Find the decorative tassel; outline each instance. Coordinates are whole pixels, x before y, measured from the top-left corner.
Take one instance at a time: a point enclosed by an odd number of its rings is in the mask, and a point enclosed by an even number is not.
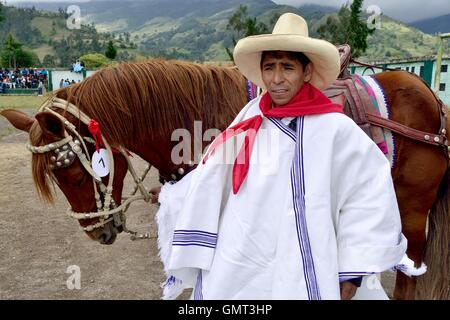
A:
[[[92,119],[91,119],[88,124],[88,128],[92,136],[95,141],[96,145],[96,151],[99,152],[100,146],[100,145],[104,146],[104,141],[103,143],[102,136],[100,126],[99,124],[96,120]]]
[[[161,284],[161,286],[163,289],[163,295],[162,299],[165,300],[173,300],[177,298],[184,290],[185,288],[183,285],[182,281],[178,279],[173,276],[169,276],[166,281],[165,283]]]
[[[414,261],[412,260],[405,254],[399,263],[390,270],[394,272],[396,271],[400,271],[406,275],[410,277],[423,275],[427,271],[427,267],[423,262],[419,268],[416,268],[415,265]]]

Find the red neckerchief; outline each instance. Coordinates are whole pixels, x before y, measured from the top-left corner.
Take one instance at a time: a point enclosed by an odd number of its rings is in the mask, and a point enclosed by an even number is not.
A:
[[[319,90],[309,83],[305,83],[296,95],[288,104],[272,108],[273,103],[270,95],[266,92],[262,97],[260,103],[260,109],[263,115],[268,118],[274,118],[295,117],[307,115],[330,113],[334,112],[343,113],[342,106],[333,103]],[[258,115],[241,122],[223,131],[213,142],[203,159],[204,164],[211,155],[215,149],[230,138],[236,135],[246,131],[244,142],[234,163],[232,179],[233,193],[237,194],[248,173],[252,149],[256,135],[262,123],[263,119],[262,115]]]

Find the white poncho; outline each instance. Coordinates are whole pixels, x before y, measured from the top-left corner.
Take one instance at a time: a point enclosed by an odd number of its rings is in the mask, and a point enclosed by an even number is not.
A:
[[[201,164],[178,183],[164,185],[160,195],[161,206],[157,215],[160,253],[168,279],[165,285],[164,298],[175,298],[184,288],[194,288],[192,299],[340,299],[339,282],[353,277],[366,276],[357,296],[369,298],[386,297],[374,275],[394,267],[403,257],[407,244],[401,232],[401,223],[388,160],[364,132],[347,116],[337,113],[298,117],[296,133],[285,124],[291,119],[264,119],[253,148],[249,172],[238,194],[233,194],[231,184],[233,163],[242,142],[240,136],[228,140],[205,164]],[[261,113],[258,98],[249,103],[239,114],[232,125]]]

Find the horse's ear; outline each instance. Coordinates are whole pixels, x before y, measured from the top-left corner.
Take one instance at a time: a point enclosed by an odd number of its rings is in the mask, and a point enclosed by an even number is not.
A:
[[[58,139],[64,138],[64,134],[65,130],[64,126],[61,120],[56,116],[48,112],[39,112],[35,117],[39,124],[43,132],[43,134],[49,138]]]
[[[30,129],[35,120],[34,118],[24,112],[18,110],[12,109],[5,109],[0,112],[0,114],[6,118],[14,127],[22,131],[29,132]]]

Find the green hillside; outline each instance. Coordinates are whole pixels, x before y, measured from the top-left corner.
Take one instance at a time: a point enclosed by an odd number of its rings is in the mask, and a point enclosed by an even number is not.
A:
[[[367,38],[368,48],[363,56],[359,57],[358,60],[365,61],[376,61],[397,58],[405,58],[423,56],[436,54],[437,49],[436,44],[437,39],[433,36],[422,32],[401,22],[397,21],[386,16],[381,16],[381,28],[376,30]],[[319,19],[310,23],[311,33],[315,34],[318,27],[325,22],[329,14],[323,16]],[[337,15],[335,12],[331,15]]]
[[[117,8],[108,10],[97,3],[95,7],[103,12],[98,13],[92,8],[88,20],[102,26],[102,31],[128,31],[144,51],[151,55],[162,55],[174,58],[197,60],[223,60],[228,58],[224,48],[231,47],[232,34],[226,27],[229,18],[240,4],[246,4],[250,15],[258,17],[260,21],[268,23],[273,13],[294,12],[303,16],[309,23],[311,36],[318,36],[316,31],[320,24],[324,22],[329,14],[333,14],[333,8],[315,5],[305,5],[298,8],[287,6],[277,5],[267,0],[250,0],[246,1],[224,0],[197,0],[187,5],[182,0],[153,0],[141,5],[142,12],[150,12],[151,17],[137,27],[141,15],[133,16],[133,12],[139,9],[139,2],[136,2],[133,8],[123,10],[120,19],[114,18],[112,12],[117,12]],[[382,15],[381,20],[381,28],[368,37],[368,51],[359,59],[366,61],[379,60],[436,54],[435,38],[405,24]],[[124,9],[124,1],[116,5]],[[203,10],[197,9],[200,5]]]
[[[334,8],[313,5],[296,8],[276,4],[268,0],[196,0],[192,1],[176,0],[113,1],[94,1],[83,4],[83,20],[85,24],[80,30],[69,30],[66,26],[66,17],[64,10],[52,11],[39,10],[34,8],[23,8],[5,7],[4,14],[6,18],[0,25],[0,41],[3,42],[7,34],[11,32],[16,39],[35,52],[41,61],[48,66],[66,66],[85,53],[104,52],[105,43],[112,39],[119,50],[118,60],[129,60],[160,56],[171,58],[201,61],[224,61],[229,59],[224,48],[232,46],[233,33],[227,29],[228,19],[241,4],[247,4],[249,16],[257,16],[258,20],[270,25],[269,21],[275,13],[294,12],[303,16],[309,23],[311,36],[317,37],[316,30]],[[435,54],[436,46],[434,37],[382,15],[381,28],[368,37],[368,51],[359,59],[367,61]]]
[[[228,19],[241,4],[247,4],[249,15],[258,17],[267,23],[274,12],[300,12],[296,8],[285,6],[280,6],[268,0],[197,0],[188,2],[183,0],[154,0],[143,2],[135,2],[130,6],[130,2],[118,1],[120,2],[110,1],[108,7],[101,7],[101,3],[92,2],[90,7],[86,8],[87,15],[86,20],[96,24],[99,31],[114,32],[129,32],[132,39],[136,41],[141,49],[151,56],[162,56],[170,58],[204,61],[219,61],[229,59],[224,47],[231,47],[233,34],[227,29]],[[146,13],[143,18],[142,12]],[[120,15],[116,14],[120,11]]]
[[[382,17],[381,25],[381,29],[376,31],[368,37],[368,49],[363,57],[365,61],[378,60],[382,60],[388,58],[405,58],[437,54],[436,53],[437,47],[436,37],[424,33],[416,29],[394,20],[387,17]]]
[[[65,27],[65,21],[64,17],[58,16],[37,16],[33,17],[30,23],[31,28],[35,28],[39,30],[42,36],[45,38],[56,40],[60,40],[65,37],[67,37],[71,34],[70,30]]]
[[[17,8],[10,6],[3,6],[2,14],[5,20],[0,23],[0,44],[3,44],[7,36],[11,33],[15,39],[23,45],[25,49],[33,51],[37,56],[39,60],[38,66],[55,67],[67,67],[82,55],[89,53],[104,53],[106,44],[109,40],[113,40],[115,44],[119,49],[119,59],[125,60],[130,58],[134,58],[141,55],[135,49],[135,44],[129,39],[116,39],[109,33],[99,33],[93,24],[82,24],[80,29],[71,30],[67,28],[66,24],[67,16],[64,11],[54,12],[47,11],[34,8]]]

